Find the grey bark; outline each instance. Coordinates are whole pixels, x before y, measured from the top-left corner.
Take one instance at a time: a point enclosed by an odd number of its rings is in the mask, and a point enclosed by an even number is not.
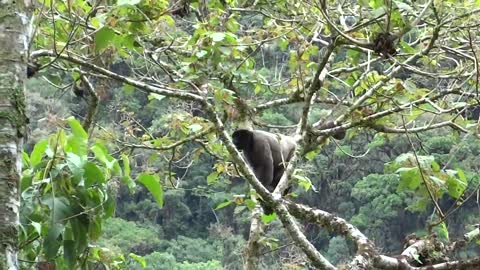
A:
[[[31,2],[27,0],[23,1],[3,0],[0,4],[0,269],[19,270],[17,255],[18,249],[19,215],[20,197],[19,184],[22,165],[22,158],[21,154],[25,132],[26,119],[25,114],[24,81],[26,77],[27,57],[28,56],[30,13],[28,12]]]

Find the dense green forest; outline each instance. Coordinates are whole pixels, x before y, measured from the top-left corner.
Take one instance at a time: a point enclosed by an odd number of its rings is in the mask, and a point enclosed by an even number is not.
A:
[[[390,0],[333,1],[197,0],[41,0],[36,3],[8,1],[0,3],[0,30],[24,33],[26,43],[1,34],[0,104],[11,104],[14,114],[0,106],[0,154],[0,208],[11,210],[14,215],[0,214],[0,270],[35,269],[163,269],[167,270],[256,269],[480,269],[480,69],[480,1]],[[264,187],[256,168],[232,142],[232,133],[237,129],[261,130],[290,136],[297,144],[274,191]],[[17,173],[10,156],[13,137],[24,150],[17,158],[22,167]],[[11,50],[17,46],[24,46],[29,56]],[[275,211],[265,215],[259,202]],[[20,212],[15,214],[16,201],[19,193]],[[24,84],[25,96],[18,94]]]

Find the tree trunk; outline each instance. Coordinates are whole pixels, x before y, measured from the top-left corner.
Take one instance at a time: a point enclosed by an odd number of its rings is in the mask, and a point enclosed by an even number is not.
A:
[[[0,2],[0,269],[11,270],[19,269],[17,260],[19,219],[20,193],[19,187],[22,159],[21,154],[25,132],[26,119],[25,114],[24,81],[26,77],[26,64],[28,53],[30,15],[29,8],[32,4],[27,0],[21,1],[5,0]]]

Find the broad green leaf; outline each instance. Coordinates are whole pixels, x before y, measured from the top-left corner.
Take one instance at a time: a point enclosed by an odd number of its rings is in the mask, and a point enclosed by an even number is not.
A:
[[[223,202],[216,206],[215,210],[221,209],[231,204],[232,204],[232,200],[228,200],[228,201]]]
[[[433,171],[436,172],[440,172],[441,168],[439,164],[437,162],[433,161],[431,166]]]
[[[201,51],[196,52],[195,56],[198,58],[202,58],[207,55],[208,52],[204,50],[199,50]]]
[[[407,43],[405,41],[401,41],[399,44],[400,48],[406,53],[414,53],[417,51]]]
[[[124,175],[126,176],[130,176],[131,171],[129,159],[127,155],[123,154],[120,156],[122,157],[122,161],[124,170]]]
[[[147,264],[145,258],[141,256],[137,255],[133,253],[130,253],[129,256],[137,262],[144,268],[148,265]]]
[[[62,222],[73,215],[68,200],[64,197],[49,197],[45,199],[44,198],[43,203],[49,207],[50,211],[53,216],[52,221],[56,223]]]
[[[244,203],[245,203],[245,204],[249,210],[253,210],[256,206],[255,200],[254,202],[252,199],[246,199]]]
[[[80,180],[84,172],[84,162],[81,157],[73,153],[67,153],[66,156],[66,162],[75,179]]]
[[[335,150],[335,155],[341,157],[346,156],[348,154],[352,155],[351,154],[353,153],[352,149],[350,145],[339,145]]]
[[[210,173],[207,177],[207,183],[210,184],[214,182],[218,179],[219,175],[219,173],[217,172],[214,172]]]
[[[83,170],[84,168],[84,173],[85,187],[88,188],[97,183],[97,184],[101,184],[105,183],[105,178],[103,172],[97,166],[97,165],[91,162],[88,162],[84,165]]]
[[[135,88],[134,86],[127,84],[124,83],[122,86],[123,91],[127,94],[130,94],[134,92]]]
[[[449,241],[449,234],[448,229],[445,222],[442,222],[442,223],[434,227],[433,230],[437,235],[439,238],[440,239],[445,241]]]
[[[22,151],[22,164],[25,166],[31,166],[30,163],[30,158],[26,152],[24,151]]]
[[[83,252],[87,247],[88,243],[88,232],[89,222],[90,224],[89,218],[85,215],[81,215],[76,217],[69,220],[72,229],[72,233],[74,237],[75,241],[76,248],[79,252]]]
[[[203,126],[199,124],[191,124],[190,126],[189,124],[189,128],[193,133],[194,131],[194,133],[199,131],[203,129]]]
[[[277,216],[275,212],[271,213],[273,214],[268,215],[262,214],[261,219],[261,221],[265,224],[267,224],[273,221],[274,219],[275,221],[276,216]]]
[[[123,184],[125,184],[128,188],[130,192],[133,192],[135,187],[136,187],[135,181],[133,181],[133,179],[129,176],[124,176],[120,178]]]
[[[103,163],[108,166],[110,164],[110,160],[108,156],[107,151],[104,145],[100,144],[101,143],[95,143],[91,148],[91,149],[94,153],[95,156],[97,160]]]
[[[239,27],[239,24],[234,18],[230,17],[227,21],[225,27],[226,25],[226,27],[230,32],[234,32],[238,31]]]
[[[41,236],[42,234],[42,224],[34,221],[30,221],[30,225],[34,228],[38,235]]]
[[[461,180],[454,177],[448,177],[447,180],[447,184],[448,194],[452,197],[456,199],[457,199],[461,196],[462,196],[465,191],[467,187],[467,183]]]
[[[59,237],[63,231],[64,227],[63,224],[58,223],[54,223],[53,225],[52,223],[48,229],[48,232],[43,242],[44,252],[47,259],[52,260],[56,257],[58,251],[62,243],[59,239]]]
[[[35,144],[34,148],[30,156],[30,161],[31,167],[34,167],[41,161],[42,157],[46,150],[48,145],[48,140],[44,139]]]
[[[74,136],[69,136],[65,149],[66,152],[70,152],[82,157],[86,158],[87,154],[87,150],[88,146],[87,145],[87,141],[83,141],[78,139]]]
[[[73,240],[64,240],[63,243],[63,253],[64,259],[69,268],[70,269],[74,269],[74,267],[76,263],[76,258],[77,256],[75,246],[75,241]]]
[[[160,101],[161,100],[165,98],[165,96],[164,95],[160,95],[155,93],[152,93],[148,95],[148,99],[150,100],[155,99]]]
[[[218,42],[224,40],[226,36],[225,33],[219,32],[214,32],[216,33],[211,33],[210,36],[214,42]]]
[[[468,181],[463,171],[464,170],[459,169],[461,168],[456,168],[457,174],[460,180],[466,184],[468,183]]]
[[[34,177],[30,174],[27,175],[22,177],[21,180],[21,192],[25,191],[28,188],[32,185],[33,178]]]
[[[118,0],[117,3],[118,6],[127,5],[135,5],[140,3],[142,1],[140,0]]]
[[[106,48],[109,44],[113,43],[113,41],[115,37],[115,33],[111,28],[104,26],[103,28],[96,32],[95,37],[95,49],[96,51],[100,51]]]
[[[469,242],[473,239],[477,238],[480,234],[480,227],[479,229],[478,227],[473,230],[465,234],[464,237],[467,242]]]
[[[89,224],[88,232],[89,238],[93,240],[97,240],[101,235],[102,231],[102,220],[100,216],[96,216]]]
[[[153,196],[157,203],[160,208],[163,207],[163,190],[158,177],[157,175],[152,175],[144,173],[143,173],[136,179],[145,186]]]
[[[296,174],[294,172],[293,178],[296,179],[297,179],[298,183],[299,186],[303,187],[304,190],[307,191],[312,187],[312,183],[310,179],[302,175]]]
[[[115,198],[108,194],[107,193],[107,198],[104,204],[103,205],[105,215],[105,219],[106,218],[112,217],[115,212],[116,202]]]
[[[72,131],[72,133],[76,138],[77,139],[81,139],[86,141],[88,139],[88,135],[85,131],[80,123],[80,122],[73,117],[70,117],[66,119]]]
[[[401,168],[396,171],[400,176],[400,180],[397,188],[397,192],[402,191],[407,189],[410,190],[416,190],[421,183],[422,181],[420,173],[417,167],[413,167],[415,168]]]

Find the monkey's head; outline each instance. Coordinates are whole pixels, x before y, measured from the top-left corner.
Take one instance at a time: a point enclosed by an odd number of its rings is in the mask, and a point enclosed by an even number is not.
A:
[[[235,145],[237,149],[243,150],[248,149],[251,145],[253,141],[253,132],[249,130],[241,129],[234,131],[232,135],[233,144]]]

